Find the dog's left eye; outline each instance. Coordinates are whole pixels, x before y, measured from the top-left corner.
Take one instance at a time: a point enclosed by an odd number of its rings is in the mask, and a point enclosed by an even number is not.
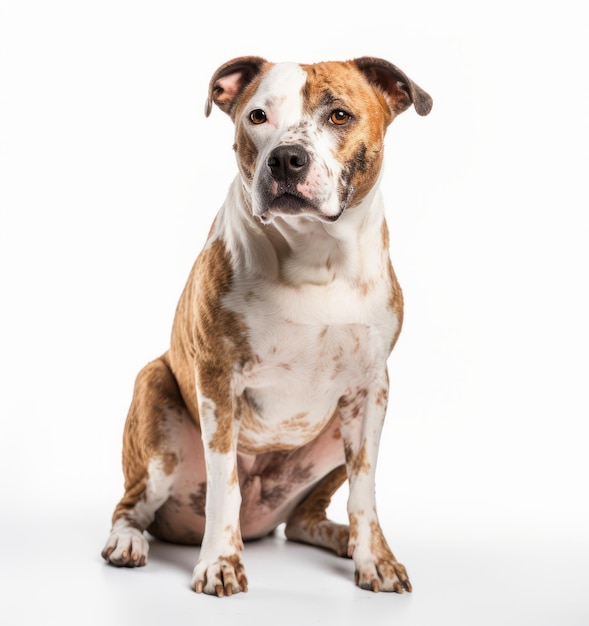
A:
[[[250,118],[251,122],[258,125],[265,123],[267,119],[265,111],[261,109],[254,109],[250,114]]]
[[[331,114],[329,120],[332,123],[336,125],[343,125],[347,123],[351,119],[351,115],[346,112],[342,110],[334,110]]]

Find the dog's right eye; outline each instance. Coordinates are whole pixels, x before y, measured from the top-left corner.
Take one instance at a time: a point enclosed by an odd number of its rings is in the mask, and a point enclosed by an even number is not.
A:
[[[265,123],[267,119],[265,111],[261,109],[254,109],[250,114],[250,119],[252,123],[257,125]]]

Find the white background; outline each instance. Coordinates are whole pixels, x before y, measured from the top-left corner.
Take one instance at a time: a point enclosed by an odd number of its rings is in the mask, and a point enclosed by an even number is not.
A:
[[[246,2],[64,1],[0,0],[0,480],[0,620],[10,624],[250,624],[547,625],[589,625],[588,394],[587,213],[589,32],[579,2],[424,0],[417,2]],[[383,189],[387,203],[393,261],[406,297],[406,324],[390,364],[393,389],[381,451],[377,489],[382,524],[398,558],[407,565],[414,587],[413,595],[372,594],[353,587],[352,563],[310,548],[286,544],[280,535],[245,547],[251,592],[226,600],[194,595],[187,584],[199,550],[153,543],[149,566],[137,571],[111,569],[99,559],[114,505],[122,492],[121,433],[136,371],[166,349],[175,306],[187,275],[235,171],[230,120],[217,109],[205,120],[203,108],[209,77],[226,60],[244,54],[304,62],[380,55],[398,65],[435,98],[432,115],[421,119],[412,108],[389,129]],[[333,515],[344,521],[344,493],[334,501]]]

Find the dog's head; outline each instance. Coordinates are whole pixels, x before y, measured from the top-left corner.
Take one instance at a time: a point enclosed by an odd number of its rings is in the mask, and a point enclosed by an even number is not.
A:
[[[432,105],[432,98],[391,63],[380,59],[365,57],[345,62],[329,62],[307,65],[288,63],[273,64],[259,57],[243,57],[227,62],[216,71],[210,82],[206,113],[210,113],[213,102],[233,119],[236,126],[234,147],[243,183],[251,200],[251,213],[265,223],[272,221],[275,216],[311,216],[326,222],[335,222],[347,208],[357,206],[375,185],[381,168],[385,132],[394,117],[412,104],[420,115],[428,115]]]

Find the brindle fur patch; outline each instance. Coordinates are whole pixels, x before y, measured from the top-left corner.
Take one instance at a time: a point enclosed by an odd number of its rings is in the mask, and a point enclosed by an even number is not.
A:
[[[307,113],[311,114],[318,110],[323,112],[326,127],[336,134],[338,141],[338,158],[344,165],[342,178],[346,188],[350,185],[355,189],[348,205],[354,206],[361,202],[374,185],[378,177],[382,163],[385,131],[394,117],[383,95],[368,82],[352,62],[329,62],[318,65],[302,65],[309,77],[303,91]],[[342,109],[352,115],[351,122],[341,127],[329,127],[328,119],[332,109]],[[382,120],[381,124],[375,123],[376,120]]]
[[[173,420],[185,409],[179,389],[164,359],[160,358],[153,361],[143,368],[136,379],[133,397],[125,425],[123,440],[123,468],[125,479],[125,492],[113,514],[113,522],[120,517],[125,517],[133,522],[131,514],[136,505],[145,495],[146,482],[148,477],[148,463],[153,458],[160,458],[164,472],[169,475],[177,465],[178,458],[174,450],[168,448],[166,433],[168,420]]]
[[[232,274],[230,257],[222,240],[218,239],[208,245],[198,258],[179,304],[172,335],[170,358],[184,398],[188,399],[192,415],[196,417],[198,413],[196,406],[195,370],[201,392],[208,399],[214,403],[217,417],[217,429],[210,443],[211,449],[220,453],[228,453],[233,446],[232,423],[235,416],[231,383],[234,364],[246,362],[251,356],[246,327],[239,315],[223,306],[222,299],[232,286]]]
[[[331,550],[341,556],[347,556],[349,533],[349,526],[337,524],[327,519],[326,511],[333,495],[346,479],[347,475],[345,466],[339,466],[324,477],[305,499],[299,504],[287,522],[285,533],[288,539],[319,546]]]

